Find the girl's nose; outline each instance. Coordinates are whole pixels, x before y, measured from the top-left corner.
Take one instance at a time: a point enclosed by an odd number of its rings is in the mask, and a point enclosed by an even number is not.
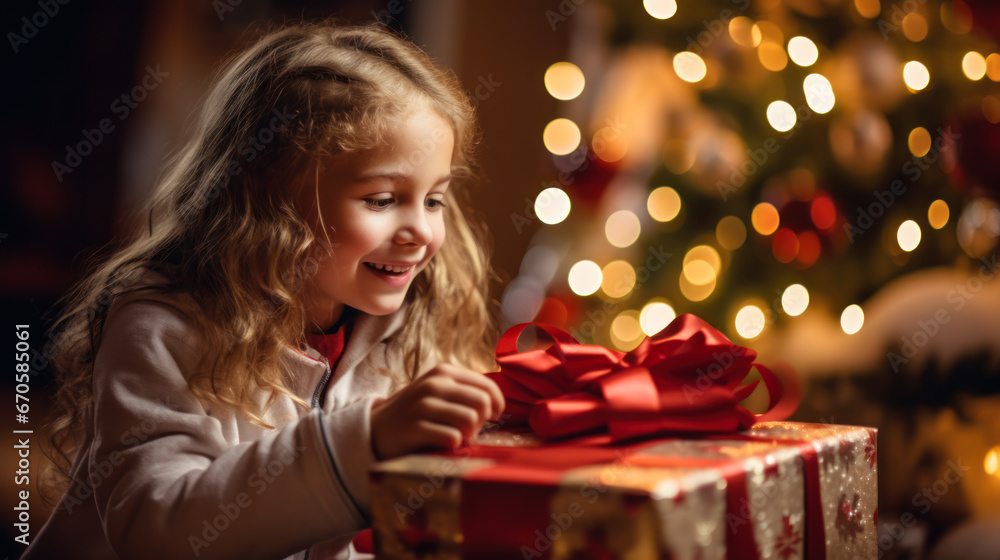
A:
[[[400,244],[406,244],[429,245],[433,239],[433,232],[424,208],[420,207],[415,209],[409,209],[401,214],[402,222],[397,229],[395,237],[395,241]]]

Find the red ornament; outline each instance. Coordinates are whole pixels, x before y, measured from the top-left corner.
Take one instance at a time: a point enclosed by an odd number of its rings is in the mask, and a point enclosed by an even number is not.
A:
[[[940,139],[935,141],[941,145],[943,167],[948,171],[950,180],[956,187],[973,193],[982,191],[1000,201],[1000,178],[992,164],[995,158],[995,154],[1000,153],[1000,124],[994,124],[985,119],[980,110],[970,116],[956,117],[949,126],[944,129]]]
[[[816,233],[811,230],[802,231],[798,238],[799,244],[799,249],[796,260],[805,267],[812,266],[818,259],[820,255],[822,247],[820,239]]]
[[[988,34],[995,40],[1000,41],[1000,6],[994,0],[966,0],[963,2],[955,2],[956,6],[963,4],[962,8],[968,11],[971,16],[974,28],[980,32]]]
[[[868,430],[869,436],[868,442],[865,445],[865,457],[869,462],[870,468],[874,470],[877,460],[877,455],[876,432],[872,429]]]
[[[783,263],[788,263],[795,259],[799,250],[799,240],[795,233],[789,228],[782,227],[777,232],[772,239],[772,251],[776,259]]]
[[[538,312],[532,321],[556,325],[562,328],[566,328],[569,315],[567,307],[560,299],[553,297],[546,297],[543,301]]]
[[[837,512],[837,517],[835,523],[842,541],[846,542],[848,537],[853,542],[858,534],[862,533],[864,528],[864,524],[858,503],[859,501],[859,496],[856,492],[853,497],[853,503],[847,501],[846,494],[842,494],[841,498],[841,502]]]
[[[825,195],[820,195],[815,198],[810,205],[810,215],[814,225],[819,229],[824,230],[830,229],[835,224],[837,216],[836,208],[831,198]]]
[[[782,556],[783,560],[787,560],[794,555],[799,557],[801,553],[799,544],[802,542],[801,532],[795,530],[794,526],[790,522],[790,516],[786,515],[782,518],[783,528],[783,533],[777,537],[775,547],[776,552]]]

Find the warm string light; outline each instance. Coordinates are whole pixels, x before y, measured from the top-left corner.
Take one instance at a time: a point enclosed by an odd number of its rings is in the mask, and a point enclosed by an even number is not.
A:
[[[784,132],[794,128],[796,121],[796,115],[795,110],[789,103],[779,100],[771,103],[768,107],[766,113],[769,124],[776,130],[780,132]]]
[[[651,217],[660,222],[669,222],[676,218],[680,211],[681,207],[681,200],[679,195],[674,188],[664,186],[654,189],[647,198],[647,209]]]
[[[677,4],[675,0],[643,0],[643,5],[648,14],[655,18],[660,20],[667,19],[676,14],[677,10]]]
[[[540,221],[547,224],[557,224],[565,220],[569,214],[571,209],[571,204],[569,196],[561,189],[557,187],[552,187],[542,191],[536,198],[534,204],[534,210]]]
[[[787,65],[788,58],[780,43],[768,40],[764,40],[757,49],[758,58],[763,67],[773,72],[778,72],[785,69]]]
[[[730,36],[735,43],[743,47],[755,47],[759,45],[761,38],[759,32],[755,35],[753,32],[754,28],[754,24],[752,20],[745,16],[739,16],[732,19],[729,24],[728,29]]]
[[[902,30],[907,39],[913,42],[919,42],[926,38],[928,31],[928,27],[926,19],[920,14],[916,12],[911,12],[904,17],[902,21]]]
[[[963,56],[962,63],[963,72],[967,78],[973,81],[981,80],[986,75],[987,69],[987,63],[985,57],[979,53],[974,51],[970,51]]]
[[[651,336],[659,332],[676,318],[676,312],[668,302],[661,300],[652,300],[644,306],[640,313],[639,322],[644,335]]]
[[[908,137],[908,146],[911,153],[917,157],[922,157],[928,153],[931,147],[931,137],[928,131],[922,127],[915,127],[910,133]]]
[[[802,36],[796,36],[789,40],[788,47],[788,54],[792,61],[799,66],[804,67],[810,66],[816,62],[818,58],[818,50],[814,42],[807,38]]]
[[[988,450],[984,458],[984,470],[987,475],[996,476],[1000,476],[1000,446],[996,446]]]
[[[602,270],[602,279],[601,288],[604,293],[612,298],[621,298],[629,294],[635,286],[636,278],[636,274],[631,264],[623,260],[616,260],[607,264]]]
[[[612,214],[607,220],[605,224],[605,233],[608,240],[612,245],[622,248],[627,247],[634,243],[639,237],[641,230],[641,225],[637,216],[629,210],[621,210]]]
[[[879,16],[881,12],[881,6],[879,0],[854,0],[855,7],[861,16],[869,19],[873,19]]]
[[[928,210],[928,221],[931,227],[935,229],[942,229],[948,222],[950,215],[950,211],[948,205],[944,200],[939,199],[932,202]]]
[[[755,206],[751,214],[751,223],[755,231],[762,235],[766,236],[775,232],[778,228],[780,221],[777,209],[771,203],[763,202]]]
[[[705,284],[699,285],[693,283],[688,280],[686,275],[682,273],[679,278],[679,285],[682,295],[687,299],[693,302],[698,302],[707,299],[713,292],[716,286],[716,281],[714,276],[711,281]]]
[[[1000,54],[996,53],[993,53],[986,57],[986,74],[992,82],[1000,82]]]
[[[840,321],[842,330],[849,335],[855,334],[862,328],[864,321],[864,314],[862,309],[858,304],[853,304],[843,310]]]
[[[543,131],[543,142],[547,150],[553,154],[558,155],[566,155],[575,151],[580,144],[582,136],[579,128],[574,122],[566,118],[557,118],[548,123]]]
[[[673,61],[673,67],[678,77],[687,82],[691,83],[695,83],[702,80],[707,75],[707,67],[703,59],[695,53],[688,51],[683,51],[674,56]]]
[[[558,100],[570,100],[579,96],[582,92],[585,86],[585,80],[584,75],[580,68],[569,62],[557,62],[548,67],[544,75],[544,84],[548,93]]]
[[[809,302],[809,295],[807,289],[800,284],[794,284],[786,288],[782,294],[781,300],[783,310],[790,316],[794,317],[800,315],[807,309]]]
[[[707,245],[699,245],[688,251],[684,258],[682,272],[689,282],[695,285],[702,286],[714,282],[721,270],[721,258],[718,252],[713,248]]]
[[[762,332],[765,326],[765,317],[763,311],[755,305],[747,305],[740,309],[735,318],[735,327],[738,334],[745,339],[749,339],[754,338]]]
[[[920,91],[928,86],[930,78],[929,72],[925,65],[917,61],[909,61],[903,67],[903,74],[904,82],[911,92]]]
[[[643,333],[640,322],[640,314],[635,310],[629,309],[618,314],[612,322],[611,327],[611,335],[612,343],[620,350],[627,351],[635,348],[642,339]]]
[[[916,249],[920,242],[921,238],[921,233],[919,225],[913,220],[907,220],[899,226],[897,233],[897,241],[902,251],[911,252]]]
[[[578,295],[583,296],[587,296],[596,292],[602,286],[602,270],[595,262],[588,260],[584,260],[578,262],[571,267],[568,276],[568,283],[571,290]]]
[[[815,112],[819,114],[824,114],[830,111],[835,105],[835,97],[832,86],[828,79],[820,74],[814,73],[808,75],[803,82],[803,88],[808,106]]]
[[[733,251],[742,246],[745,241],[747,232],[744,224],[737,216],[726,216],[720,220],[716,227],[716,237],[720,245],[726,250]]]

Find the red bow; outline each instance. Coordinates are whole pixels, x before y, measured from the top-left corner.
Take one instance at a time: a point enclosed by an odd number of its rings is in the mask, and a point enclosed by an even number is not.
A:
[[[523,323],[510,328],[499,340],[496,355],[502,371],[485,374],[498,384],[506,398],[504,428],[529,425],[544,440],[606,431],[613,442],[639,436],[667,432],[731,432],[751,427],[756,421],[784,420],[798,406],[798,386],[794,378],[786,379],[787,387],[768,369],[753,362],[757,352],[734,344],[722,334],[693,314],[677,316],[669,325],[626,354],[599,346],[581,344],[560,328],[542,323]],[[755,389],[759,381],[742,384],[753,366],[759,371],[768,391],[770,403],[763,414],[754,414],[739,404]],[[519,334],[531,324],[551,334],[556,343],[546,349],[517,352],[516,345]]]

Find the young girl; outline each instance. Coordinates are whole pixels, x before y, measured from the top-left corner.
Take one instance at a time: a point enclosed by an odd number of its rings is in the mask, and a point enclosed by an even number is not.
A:
[[[23,559],[323,559],[360,557],[350,541],[370,522],[368,467],[374,462],[421,450],[455,448],[501,414],[505,402],[495,383],[478,373],[497,369],[491,353],[499,333],[487,286],[492,276],[484,232],[464,216],[462,187],[470,169],[475,127],[472,105],[452,74],[435,66],[418,48],[382,29],[318,23],[289,26],[268,34],[226,66],[209,94],[191,140],[176,157],[157,189],[142,227],[75,289],[59,322],[56,366],[61,379],[52,438],[64,476],[59,505],[24,554]]]

